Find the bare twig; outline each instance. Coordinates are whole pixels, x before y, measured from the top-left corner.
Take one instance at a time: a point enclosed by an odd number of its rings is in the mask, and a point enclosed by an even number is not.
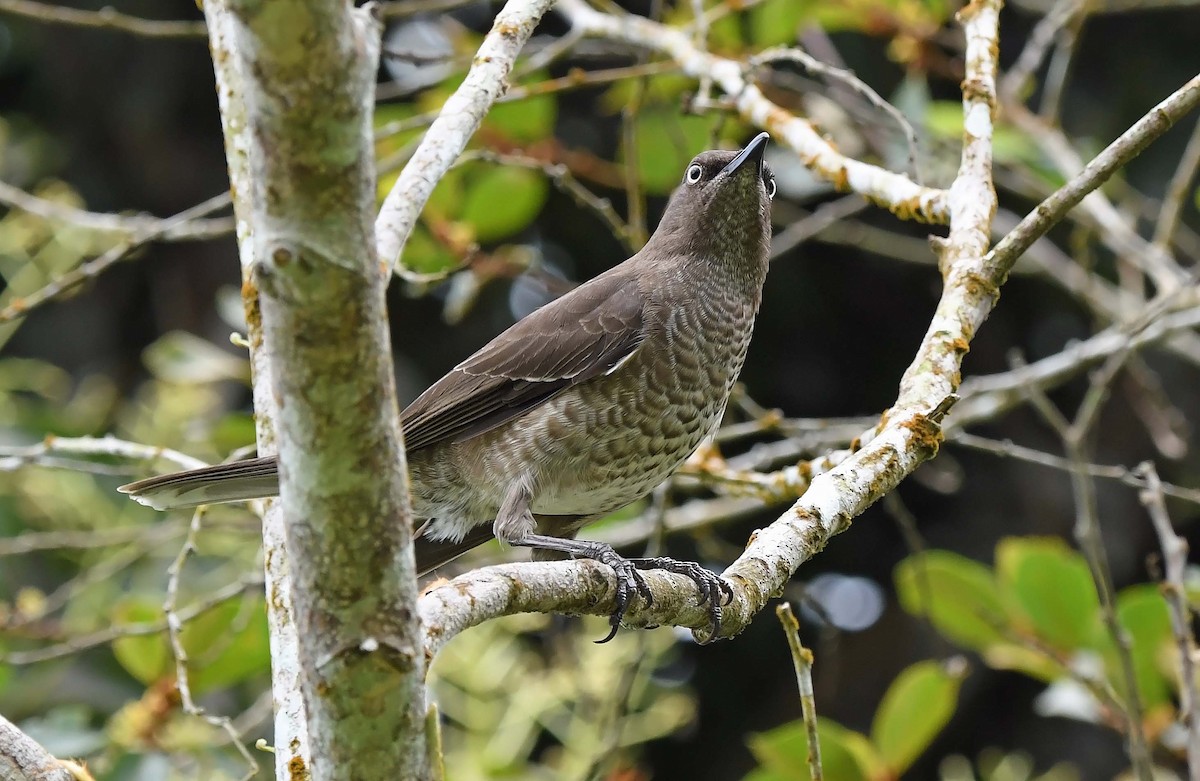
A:
[[[64,274],[33,293],[14,300],[0,313],[0,323],[26,316],[33,310],[84,283],[97,277],[108,268],[128,255],[131,251],[144,244],[155,240],[171,231],[211,212],[227,206],[229,202],[229,194],[221,194],[165,220],[157,221],[153,228],[120,243],[101,255]],[[227,221],[226,233],[232,227],[232,221]]]
[[[497,16],[490,31],[482,44],[464,81],[445,104],[384,201],[375,224],[378,257],[385,267],[403,277],[404,270],[399,258],[420,213],[438,181],[465,147],[490,107],[505,90],[507,77],[520,50],[554,0],[510,0]]]
[[[1164,193],[1161,209],[1155,228],[1152,244],[1164,252],[1168,250],[1175,232],[1179,224],[1181,213],[1188,194],[1189,185],[1200,166],[1200,120],[1195,125],[1178,165]]]
[[[1101,239],[1121,258],[1152,279],[1160,293],[1172,292],[1182,284],[1184,273],[1166,250],[1153,245],[1141,237],[1106,195],[1099,188],[1088,192],[1076,202],[1081,204],[1086,214],[1099,226]],[[1005,106],[1008,118],[1034,140],[1064,176],[1073,177],[1086,171],[1082,160],[1070,141],[1060,129],[1028,111],[1020,104],[1011,103]],[[1164,121],[1172,123],[1193,107],[1196,99],[1193,93],[1200,90],[1200,77],[1197,77],[1165,100],[1140,122],[1122,136],[1126,137],[1139,127]],[[1103,152],[1086,167],[1094,170],[1109,163]],[[1123,163],[1113,160],[1115,167]]]
[[[58,658],[78,653],[84,650],[109,643],[121,637],[142,636],[164,632],[169,626],[164,618],[156,621],[119,625],[71,638],[60,643],[26,651],[0,651],[0,661],[14,665],[26,665]],[[242,577],[213,592],[209,596],[178,611],[177,616],[180,623],[186,623],[251,589],[261,589],[263,582],[262,575]]]
[[[823,204],[810,215],[792,223],[772,237],[771,258],[773,260],[793,249],[800,244],[816,236],[837,222],[859,213],[869,206],[869,202],[857,195],[849,195],[834,201]],[[927,244],[922,243],[922,249],[925,255],[929,255]]]
[[[232,744],[247,764],[247,772],[241,781],[249,781],[258,773],[259,765],[242,741],[230,717],[212,715],[194,702],[189,684],[188,659],[182,640],[183,623],[176,609],[181,576],[188,557],[196,550],[196,542],[205,512],[203,505],[194,511],[183,545],[167,570],[168,580],[163,609],[169,640],[176,666],[176,685],[184,712],[192,716],[201,718],[211,725],[225,732]]]
[[[231,205],[229,193],[220,194],[194,207],[197,212],[183,222],[174,218],[159,218],[148,215],[129,215],[91,212],[39,197],[5,182],[0,182],[0,203],[7,205],[48,220],[58,221],[83,229],[115,233],[129,240],[134,240],[153,235],[158,241],[204,240],[231,234],[234,227],[232,217],[207,218],[201,216]]]
[[[812,781],[822,781],[823,774],[818,731],[815,697],[812,676],[813,653],[802,645],[799,635],[800,625],[793,612],[790,603],[783,601],[776,607],[776,614],[785,632],[796,674],[808,744],[808,760],[809,774]]]
[[[1192,79],[1161,102],[1111,144],[1076,175],[1028,215],[991,250],[986,258],[988,266],[1009,266],[1035,241],[1061,220],[1069,210],[1079,203],[1152,142],[1164,133],[1176,122],[1200,104],[1200,76]]]
[[[917,135],[910,122],[897,108],[883,98],[872,88],[856,76],[852,71],[827,64],[813,57],[798,47],[777,47],[766,50],[751,58],[748,62],[749,67],[757,67],[766,64],[781,61],[795,62],[808,70],[845,85],[850,89],[866,98],[871,104],[888,115],[899,128],[905,137],[908,151],[908,170],[918,185],[923,181],[919,168]]]
[[[804,164],[821,177],[843,189],[859,193],[903,218],[940,223],[949,218],[948,197],[945,191],[920,186],[902,175],[840,155],[807,121],[788,112],[768,99],[757,86],[747,81],[742,64],[698,49],[693,38],[686,31],[637,16],[602,13],[592,9],[581,0],[559,0],[558,8],[576,29],[589,36],[621,41],[665,54],[678,62],[685,73],[696,79],[708,77],[734,102],[741,116],[756,126],[764,129],[799,155]]]
[[[1200,695],[1197,690],[1196,669],[1197,650],[1185,582],[1189,546],[1186,541],[1175,532],[1166,508],[1164,487],[1152,462],[1144,462],[1134,471],[1145,480],[1146,488],[1138,494],[1151,519],[1163,553],[1165,576],[1162,591],[1169,608],[1171,625],[1180,659],[1179,666],[1180,718],[1187,730],[1187,757],[1190,780],[1200,779]]]
[[[172,449],[125,441],[111,436],[70,438],[49,435],[40,444],[17,447],[0,447],[0,471],[11,471],[22,466],[41,463],[40,458],[62,454],[108,456],[138,461],[164,459],[181,469],[194,469],[206,466],[206,462]]]
[[[1088,565],[1099,599],[1102,619],[1116,649],[1124,690],[1122,708],[1128,724],[1127,742],[1130,759],[1140,781],[1152,781],[1153,772],[1143,725],[1143,710],[1132,658],[1130,636],[1117,619],[1115,592],[1106,550],[1103,543],[1094,484],[1088,472],[1088,438],[1107,390],[1129,353],[1124,349],[1110,356],[1103,369],[1092,376],[1088,393],[1072,420],[1067,419],[1039,386],[1029,386],[1026,391],[1034,408],[1061,439],[1071,467],[1069,471],[1075,502],[1074,535]]]
[[[0,776],[7,781],[90,781],[91,775],[74,763],[65,763],[55,758],[43,747],[0,714]],[[74,771],[77,767],[84,775],[79,775]]]
[[[598,197],[580,182],[565,164],[553,163],[516,153],[501,153],[486,149],[464,151],[458,162],[476,159],[506,165],[513,165],[542,171],[557,188],[572,198],[576,204],[594,213],[631,254],[640,248],[634,243],[630,228],[620,217],[608,199]]]
[[[958,431],[947,436],[947,442],[971,449],[1065,471],[1076,468],[1069,459],[1008,441],[995,440],[963,431]],[[1133,488],[1144,490],[1149,486],[1138,470],[1121,465],[1106,465],[1087,462],[1083,466],[1083,470],[1090,477],[1112,480]],[[1189,488],[1168,483],[1160,483],[1162,492],[1166,495],[1200,505],[1200,489]]]
[[[1039,68],[1051,46],[1062,29],[1078,14],[1083,10],[1085,0],[1057,0],[1052,9],[1038,21],[1028,38],[1025,46],[1015,62],[999,83],[999,90],[1006,100],[1018,101],[1023,99],[1023,93],[1034,72]]]
[[[202,40],[208,35],[203,21],[170,21],[150,20],[124,14],[110,7],[105,7],[98,11],[83,10],[27,0],[0,0],[0,13],[6,13],[45,23],[68,25],[87,28],[112,30],[149,38]]]

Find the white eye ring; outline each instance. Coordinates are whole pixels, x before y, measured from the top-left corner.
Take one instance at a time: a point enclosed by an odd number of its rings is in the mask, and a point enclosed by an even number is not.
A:
[[[700,181],[703,174],[703,168],[698,164],[692,164],[687,170],[685,176],[685,180],[687,184],[695,184]]]
[[[777,189],[776,183],[773,177],[766,181],[766,187],[769,200],[773,200],[774,196],[776,195]]]

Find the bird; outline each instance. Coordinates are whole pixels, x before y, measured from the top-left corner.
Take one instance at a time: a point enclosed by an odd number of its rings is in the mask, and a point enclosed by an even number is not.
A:
[[[746,357],[768,267],[775,179],[763,159],[769,136],[761,132],[740,150],[705,150],[689,162],[653,234],[634,256],[526,315],[434,383],[401,413],[414,517],[423,520],[414,533],[415,565],[422,576],[494,536],[511,545],[535,548],[535,556],[589,558],[611,567],[617,575],[616,605],[605,642],[614,637],[635,594],[653,602],[641,570],[664,569],[694,580],[718,635],[722,605],[734,596],[727,582],[698,564],[669,558],[625,559],[607,544],[574,538],[584,525],[644,497],[671,475],[718,426]],[[160,510],[260,498],[278,494],[278,465],[273,455],[143,479],[118,488],[139,502]]]

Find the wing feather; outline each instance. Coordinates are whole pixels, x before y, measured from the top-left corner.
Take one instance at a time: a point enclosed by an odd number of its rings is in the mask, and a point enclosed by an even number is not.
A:
[[[644,300],[634,276],[618,267],[548,304],[526,318],[520,320],[442,378],[405,409],[401,418],[408,452],[444,442],[459,442],[475,437],[525,413],[568,388],[608,372],[633,355],[645,337]]]

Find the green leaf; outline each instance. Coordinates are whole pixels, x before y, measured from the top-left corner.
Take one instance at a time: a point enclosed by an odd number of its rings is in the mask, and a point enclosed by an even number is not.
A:
[[[526,143],[545,139],[553,133],[557,116],[557,104],[554,94],[543,94],[511,102],[494,104],[484,119],[483,128],[516,142]],[[544,81],[545,73],[533,75],[533,82]]]
[[[231,600],[199,616],[185,625],[180,637],[188,657],[189,681],[193,694],[198,695],[208,690],[228,686],[269,670],[270,652],[264,599],[257,598],[249,600]]]
[[[927,616],[936,629],[952,641],[969,648],[980,650],[1005,641],[1004,630],[1008,627],[1009,618],[998,586],[992,572],[982,564],[948,551],[934,550],[908,557],[896,566],[895,579],[899,599],[905,610],[914,615]]]
[[[1130,651],[1137,683],[1144,707],[1152,707],[1169,701],[1171,684],[1159,664],[1160,654],[1164,645],[1173,642],[1167,603],[1155,584],[1143,584],[1124,589],[1118,596],[1116,604],[1117,620],[1128,633],[1132,644]],[[1112,680],[1117,683],[1119,690],[1123,688],[1117,658],[1110,645],[1106,656]]]
[[[474,226],[476,241],[491,242],[513,235],[527,226],[540,214],[548,193],[548,183],[540,172],[508,166],[486,168],[478,178],[474,178],[466,194],[461,217]]]
[[[686,165],[696,153],[707,145],[718,118],[711,116],[686,116],[659,106],[644,111],[636,118],[637,147],[636,154],[637,166],[643,189],[650,194],[664,194],[669,192],[680,182]]]
[[[806,13],[805,3],[800,0],[769,0],[749,10],[749,26],[751,39],[756,46],[761,48],[795,43],[800,25]]]
[[[888,766],[899,776],[919,757],[950,720],[956,706],[958,693],[965,669],[962,663],[953,666],[933,661],[923,661],[908,667],[893,681],[875,715],[871,731],[871,739]]]
[[[1063,665],[1047,654],[1035,649],[1010,643],[1002,643],[990,646],[982,652],[982,656],[989,667],[1000,670],[1010,670],[1019,672],[1046,683],[1053,683],[1068,673]]]
[[[1089,570],[1082,556],[1071,549],[1059,538],[1011,537],[1001,540],[997,547],[996,570],[1001,583],[1038,636],[1060,650],[1072,651],[1082,646],[1092,636],[1099,619],[1099,602]]]
[[[418,224],[414,228],[404,248],[402,255],[402,262],[405,268],[418,273],[434,273],[444,271],[453,267],[459,262],[456,256],[446,247],[437,241],[423,225]]]
[[[768,773],[764,778],[783,781],[807,781],[811,778],[808,764],[809,752],[805,724],[801,721],[794,721],[764,733],[752,735],[747,739],[749,747],[762,766],[760,770]],[[872,753],[864,736],[827,719],[817,718],[818,734],[824,777],[841,781],[865,781],[869,777],[860,756],[865,752]]]
[[[173,672],[174,663],[165,633],[121,637],[113,641],[112,648],[118,663],[137,680],[148,685]],[[163,613],[161,603],[135,597],[128,597],[117,603],[112,615],[113,622],[116,626],[154,622],[160,619]]]
[[[249,365],[248,361],[204,339],[183,331],[173,331],[167,333],[148,346],[143,353],[143,359],[150,372],[160,379],[180,384],[200,384],[226,380],[249,381]]]

